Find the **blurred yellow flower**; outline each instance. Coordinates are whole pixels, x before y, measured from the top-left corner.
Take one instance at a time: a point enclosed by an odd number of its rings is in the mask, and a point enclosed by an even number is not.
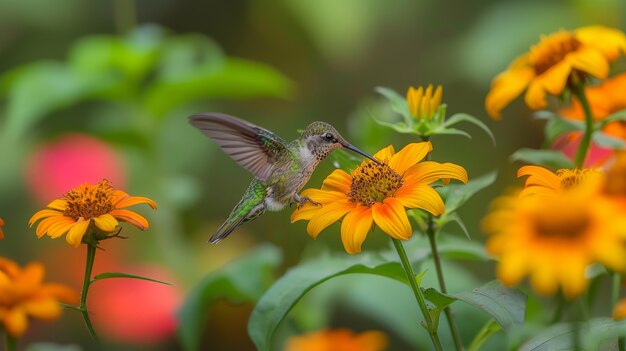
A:
[[[27,265],[22,269],[15,263],[7,259],[0,257],[0,322],[8,334],[14,337],[21,337],[28,327],[28,317],[48,321],[56,319],[60,316],[62,309],[59,302],[70,303],[77,303],[78,295],[70,288],[60,284],[50,283],[44,284],[43,280],[45,272],[44,266],[40,263],[34,262]]]
[[[441,104],[442,98],[442,85],[438,85],[433,94],[433,85],[431,83],[424,91],[424,87],[415,88],[411,86],[407,91],[407,95],[406,97],[410,112],[417,120],[428,119],[432,119],[437,112]]]
[[[3,227],[5,223],[3,219],[1,217],[0,219],[0,239],[3,239],[4,237],[4,233],[2,227]]]
[[[86,183],[72,190],[61,198],[53,201],[46,206],[49,207],[34,214],[29,221],[29,226],[42,219],[35,232],[39,238],[46,234],[52,238],[57,238],[67,233],[66,240],[71,246],[78,247],[81,243],[84,236],[92,224],[104,235],[112,235],[120,221],[126,221],[142,230],[148,229],[149,222],[142,216],[124,208],[132,205],[145,203],[154,209],[158,207],[154,201],[148,198],[131,196],[121,190],[114,189],[106,179],[94,185]]]
[[[623,271],[626,267],[626,249],[624,245],[626,222],[626,213],[615,203],[599,192],[596,182],[584,182],[567,191],[544,192],[541,196],[520,196],[516,194],[502,197],[494,201],[491,212],[485,217],[482,224],[484,231],[490,234],[486,249],[500,260],[497,269],[497,276],[506,285],[511,286],[517,284],[528,274],[533,290],[542,295],[554,295],[560,286],[565,297],[572,298],[582,293],[586,288],[588,283],[585,277],[585,270],[591,263],[598,262],[614,270]]]
[[[486,109],[490,116],[496,119],[502,118],[500,111],[525,90],[525,103],[532,109],[544,108],[547,104],[546,93],[557,96],[563,92],[569,80],[572,75],[580,76],[586,74],[602,79],[607,78],[609,71],[609,63],[617,59],[620,54],[626,52],[626,35],[621,31],[601,26],[586,26],[573,31],[561,31],[542,37],[539,43],[532,47],[529,52],[515,59],[508,69],[494,78],[485,102]]]
[[[622,73],[606,80],[595,86],[585,88],[585,95],[588,101],[593,116],[596,121],[602,120],[614,113],[626,109],[626,94],[623,93],[626,91],[626,73]],[[579,120],[585,120],[584,111],[578,99],[574,96],[570,105],[559,111],[560,115],[570,119]],[[606,124],[603,129],[603,133],[622,139],[626,139],[626,124],[622,121],[614,121]]]
[[[348,329],[338,329],[334,330],[324,330],[310,333],[290,338],[285,345],[284,351],[382,351],[387,348],[388,342],[386,335],[378,331],[368,331],[358,334]]]
[[[560,169],[555,173],[541,166],[528,165],[520,168],[517,173],[517,177],[529,176],[526,180],[524,188],[520,195],[554,193],[555,191],[566,190],[576,187],[582,183],[592,179],[599,179],[602,174],[599,170],[589,168],[581,169]]]
[[[341,226],[341,237],[346,253],[353,254],[361,252],[361,246],[374,222],[386,233],[393,238],[403,240],[409,239],[413,232],[407,216],[405,208],[419,208],[427,211],[434,215],[441,215],[444,210],[444,204],[440,196],[429,184],[441,179],[446,180],[457,179],[467,183],[467,172],[460,166],[449,163],[440,163],[429,161],[419,162],[433,149],[430,142],[410,143],[396,154],[392,145],[379,151],[373,157],[385,163],[380,165],[368,160],[364,162],[349,174],[339,169],[330,174],[324,181],[321,189],[307,189],[301,194],[321,204],[321,207],[308,203],[292,213],[292,222],[300,220],[309,220],[306,231],[315,238],[323,229],[345,216]]]

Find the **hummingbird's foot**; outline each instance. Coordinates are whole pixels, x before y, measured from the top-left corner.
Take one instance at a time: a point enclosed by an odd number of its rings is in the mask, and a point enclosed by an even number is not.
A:
[[[308,202],[312,203],[314,205],[318,206],[322,206],[322,204],[313,200],[308,197],[304,196],[301,196],[297,194],[294,194],[294,199],[297,204],[297,209],[299,209],[305,204]]]

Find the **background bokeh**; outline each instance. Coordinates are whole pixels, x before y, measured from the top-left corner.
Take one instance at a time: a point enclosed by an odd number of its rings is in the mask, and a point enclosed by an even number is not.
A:
[[[96,259],[96,272],[115,271],[142,274],[174,283],[174,287],[136,281],[106,281],[95,284],[90,300],[99,333],[117,349],[171,350],[179,348],[174,314],[190,289],[204,276],[265,242],[277,246],[282,255],[281,272],[305,258],[341,249],[338,226],[333,226],[314,241],[306,235],[305,223],[290,224],[289,211],[270,213],[242,227],[220,245],[207,245],[207,239],[226,217],[252,178],[188,123],[186,117],[196,112],[219,111],[244,118],[291,140],[311,121],[323,120],[334,124],[350,142],[371,153],[392,142],[398,148],[413,140],[372,123],[371,116],[390,118],[373,88],[384,85],[403,93],[409,85],[442,84],[449,113],[466,112],[479,118],[493,129],[498,144],[494,147],[485,133],[472,126],[467,128],[474,138],[434,137],[433,159],[464,165],[471,178],[497,169],[500,179],[460,211],[475,241],[483,240],[478,224],[492,198],[513,183],[516,166],[507,159],[519,147],[540,147],[542,140],[541,125],[519,101],[505,110],[505,122],[489,121],[482,105],[492,77],[545,33],[596,23],[626,30],[626,3],[620,0],[506,1],[249,0],[221,1],[128,0],[102,1],[58,0],[0,0],[0,217],[4,218],[6,238],[0,243],[0,254],[24,264],[34,260],[46,262],[48,279],[80,287],[85,250],[71,248],[61,240],[39,239],[26,225],[33,212],[80,183],[105,178],[134,195],[148,196],[159,203],[159,211],[137,208],[150,220],[151,228],[144,233],[125,225],[126,240],[106,240]],[[314,290],[293,313],[300,326],[316,327],[329,326],[383,330],[392,337],[392,350],[411,350],[415,317],[396,318],[413,300],[401,286],[383,279],[357,276],[337,279]],[[252,304],[237,304],[223,298],[211,307],[203,344],[206,350],[253,350],[244,330]],[[66,311],[62,320],[52,324],[34,323],[23,344],[41,340],[76,345],[86,350],[93,347],[77,313]],[[492,265],[480,261],[471,265],[448,262],[450,290],[472,287],[494,275]],[[326,160],[315,173],[308,186],[317,186],[334,165]],[[378,231],[365,242],[364,250],[374,250],[388,244]],[[459,315],[485,319],[458,307]],[[491,347],[496,350],[501,340],[493,339]],[[323,308],[306,309],[306,304]],[[283,338],[294,331],[285,329]],[[477,330],[463,330],[469,336]]]

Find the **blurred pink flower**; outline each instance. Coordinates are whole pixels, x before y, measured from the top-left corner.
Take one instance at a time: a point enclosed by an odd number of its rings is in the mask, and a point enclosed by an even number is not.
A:
[[[105,143],[91,136],[84,134],[73,133],[64,135],[53,141],[42,145],[34,152],[26,163],[25,174],[29,189],[38,202],[45,204],[65,193],[77,186],[86,182],[94,184],[104,179],[108,180],[117,187],[125,187],[126,179],[124,166],[121,160],[111,147]]]
[[[99,334],[110,340],[137,345],[152,345],[166,340],[173,335],[176,328],[176,312],[180,305],[183,295],[179,287],[166,285],[150,281],[122,278],[113,278],[95,282],[90,289],[89,309],[93,314],[92,319]],[[175,277],[161,266],[146,266],[134,269],[127,266],[118,271],[126,272],[175,284]]]
[[[560,151],[569,159],[573,161],[580,142],[581,134],[579,133],[571,133],[558,137],[552,145],[552,149]],[[611,149],[600,147],[591,142],[586,160],[583,167],[588,168],[601,167],[614,155],[614,151]]]

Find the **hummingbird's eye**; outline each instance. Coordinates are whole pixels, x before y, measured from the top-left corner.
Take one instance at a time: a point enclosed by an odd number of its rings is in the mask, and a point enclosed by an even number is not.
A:
[[[325,139],[329,141],[333,141],[334,139],[333,135],[330,133],[325,133],[324,136]]]

